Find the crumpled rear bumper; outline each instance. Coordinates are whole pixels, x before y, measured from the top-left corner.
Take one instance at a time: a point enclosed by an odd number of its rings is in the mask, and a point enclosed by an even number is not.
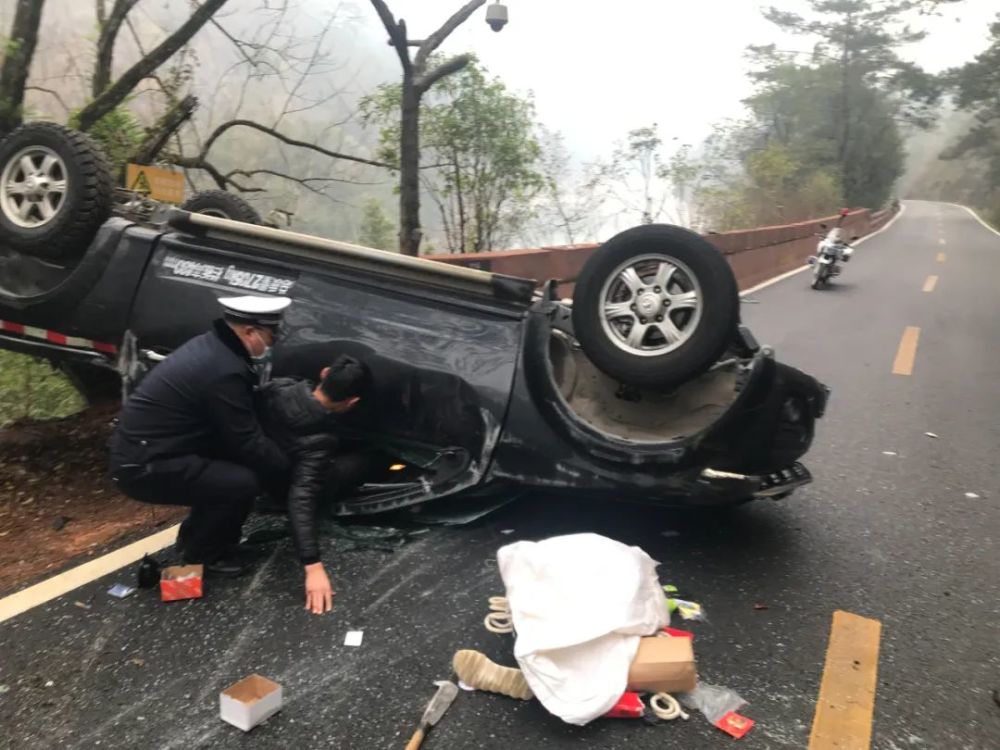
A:
[[[812,475],[803,464],[796,462],[784,469],[766,474],[745,474],[729,471],[723,471],[707,468],[698,473],[689,486],[686,494],[670,498],[670,502],[688,506],[707,506],[725,505],[753,498],[765,498],[780,499],[789,495],[799,488],[812,482]]]

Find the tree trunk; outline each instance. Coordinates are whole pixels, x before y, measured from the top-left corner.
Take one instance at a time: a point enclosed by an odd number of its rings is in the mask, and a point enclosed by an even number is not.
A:
[[[852,112],[850,90],[850,76],[852,59],[849,45],[850,33],[845,36],[841,58],[841,86],[840,99],[841,115],[843,119],[838,147],[838,157],[842,191],[845,199],[849,201],[853,192],[848,186],[847,174],[848,166],[847,160],[851,134],[851,122]],[[853,32],[849,16],[848,31]]]
[[[117,35],[129,12],[139,0],[116,0],[110,14],[105,18],[100,18],[103,14],[103,4],[99,5],[99,18],[100,34],[97,45],[94,75],[92,81],[92,96],[96,98],[110,85],[112,71],[113,55]]]
[[[406,255],[418,256],[422,237],[422,231],[420,226],[419,165],[420,155],[419,124],[420,95],[411,75],[404,75],[401,108],[400,172],[400,230],[399,234],[400,252]]]
[[[33,57],[38,41],[38,33],[44,0],[18,0],[14,18],[9,37],[6,43],[5,55],[0,72],[0,134],[5,134],[22,124],[25,89]]]
[[[436,31],[419,43],[408,41],[405,20],[395,19],[384,0],[370,0],[389,36],[391,46],[395,48],[403,69],[400,147],[400,221],[399,242],[401,254],[418,256],[422,237],[419,214],[420,206],[419,179],[420,156],[419,119],[420,100],[423,94],[442,78],[459,70],[471,61],[471,55],[459,55],[427,72],[426,67],[431,55],[457,27],[466,21],[475,10],[484,4],[487,0],[469,0]],[[408,47],[414,44],[420,46],[415,59],[411,61]]]
[[[467,224],[466,211],[465,207],[460,159],[457,149],[453,148],[452,153],[453,166],[454,170],[455,192],[458,213],[459,233],[459,247],[458,252],[465,252],[467,245]]]

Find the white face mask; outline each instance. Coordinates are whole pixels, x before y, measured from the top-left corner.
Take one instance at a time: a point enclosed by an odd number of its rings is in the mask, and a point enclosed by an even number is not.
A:
[[[250,358],[255,365],[258,365],[271,362],[273,358],[273,347],[269,346],[266,346],[263,352],[259,355],[251,355]]]
[[[263,385],[269,381],[272,366],[273,356],[273,346],[267,345],[259,331],[255,331],[261,342],[264,343],[264,350],[258,355],[250,354],[250,358],[254,370],[258,377],[258,384]]]

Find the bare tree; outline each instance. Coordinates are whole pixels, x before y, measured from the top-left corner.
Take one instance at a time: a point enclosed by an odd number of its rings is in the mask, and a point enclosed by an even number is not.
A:
[[[204,0],[184,23],[159,44],[128,69],[117,81],[101,88],[100,93],[77,114],[77,124],[83,130],[87,130],[126,99],[141,81],[152,74],[184,46],[229,0]],[[111,13],[106,19],[99,44],[99,55],[103,40],[107,49],[107,78],[110,79],[111,52],[114,42],[114,35],[109,41],[104,39],[104,31],[110,27],[116,10],[123,9],[122,18],[115,30],[115,37],[129,9],[135,4],[133,0],[117,0]],[[94,90],[98,90],[98,81],[95,75]],[[105,77],[105,72],[100,72],[101,77]]]
[[[226,110],[226,119],[212,128],[207,137],[201,138],[193,125],[187,132],[194,136],[195,152],[187,151],[179,143],[176,152],[165,156],[165,160],[177,166],[206,173],[218,188],[247,193],[263,192],[259,179],[276,178],[299,186],[312,193],[331,199],[330,189],[338,184],[382,184],[384,180],[370,181],[348,174],[308,176],[316,161],[309,156],[297,160],[281,148],[269,148],[265,157],[248,166],[243,159],[234,170],[223,166],[226,160],[224,136],[233,130],[261,134],[303,153],[322,156],[359,167],[394,168],[388,163],[352,154],[330,142],[330,132],[354,118],[351,112],[343,119],[326,122],[319,133],[300,136],[301,129],[294,126],[289,117],[322,107],[344,95],[343,90],[327,86],[332,74],[343,67],[326,53],[327,39],[338,17],[339,6],[333,10],[311,39],[306,40],[294,34],[286,24],[295,16],[288,2],[262,9],[269,12],[269,20],[249,31],[249,36],[227,29],[217,21],[212,21],[217,29],[234,47],[238,58],[219,79],[210,109],[226,105],[224,92],[229,91],[235,99]],[[255,87],[263,83],[271,93],[263,107]],[[214,111],[210,111],[207,121],[217,120]],[[242,70],[243,80],[233,78]]]
[[[159,10],[162,22],[145,12],[146,4],[133,0],[98,0],[78,6],[75,0],[68,14],[46,21],[33,67],[26,59],[24,77],[31,85],[14,88],[32,91],[62,109],[66,120],[98,137],[107,137],[106,116],[121,109],[124,122],[136,123],[116,161],[144,163],[163,161],[186,168],[192,189],[208,184],[240,192],[261,193],[286,182],[295,201],[309,192],[342,203],[347,196],[340,184],[387,184],[389,164],[366,157],[350,130],[339,129],[353,117],[350,73],[331,54],[343,14],[336,2],[315,25],[294,0],[257,0],[252,16],[242,13],[222,16],[227,0],[189,0]],[[81,48],[80,28],[97,20],[97,32],[89,50]],[[216,89],[198,93],[205,105],[197,110],[196,82],[216,79]],[[337,110],[335,116],[303,117],[308,110],[330,106]],[[316,168],[322,163],[348,165],[340,170]],[[262,142],[249,160],[246,143]],[[41,1],[18,5],[39,9]],[[34,38],[40,37],[36,18]]]
[[[18,0],[14,18],[2,65],[0,69],[0,133],[6,133],[20,125],[23,118],[23,105],[27,80],[38,39],[38,35],[44,0]]]
[[[559,241],[575,244],[581,241],[593,241],[595,233],[604,220],[603,212],[611,194],[609,167],[603,164],[585,164],[580,170],[575,169],[561,134],[543,129],[540,138],[542,147],[540,169],[544,179],[543,190],[536,203],[533,224],[544,226],[544,242],[552,242],[552,236],[558,233]]]
[[[409,255],[418,256],[422,235],[420,216],[420,141],[419,128],[420,106],[422,97],[435,83],[465,67],[473,59],[467,54],[450,57],[432,68],[428,66],[431,56],[445,40],[487,0],[470,0],[450,17],[437,31],[421,41],[408,40],[405,20],[395,18],[384,0],[370,0],[389,35],[389,42],[399,57],[403,72],[401,102],[400,155],[400,228],[399,232],[400,252]],[[411,58],[410,46],[418,48],[416,55]]]

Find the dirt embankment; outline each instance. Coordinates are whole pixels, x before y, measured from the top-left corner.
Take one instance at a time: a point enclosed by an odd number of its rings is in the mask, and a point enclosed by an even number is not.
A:
[[[106,445],[115,411],[115,407],[96,407],[67,418],[43,422],[21,422],[0,430],[0,596],[76,563],[84,561],[125,538],[140,536],[184,517],[184,509],[143,505],[120,495],[106,477],[107,453]]]

